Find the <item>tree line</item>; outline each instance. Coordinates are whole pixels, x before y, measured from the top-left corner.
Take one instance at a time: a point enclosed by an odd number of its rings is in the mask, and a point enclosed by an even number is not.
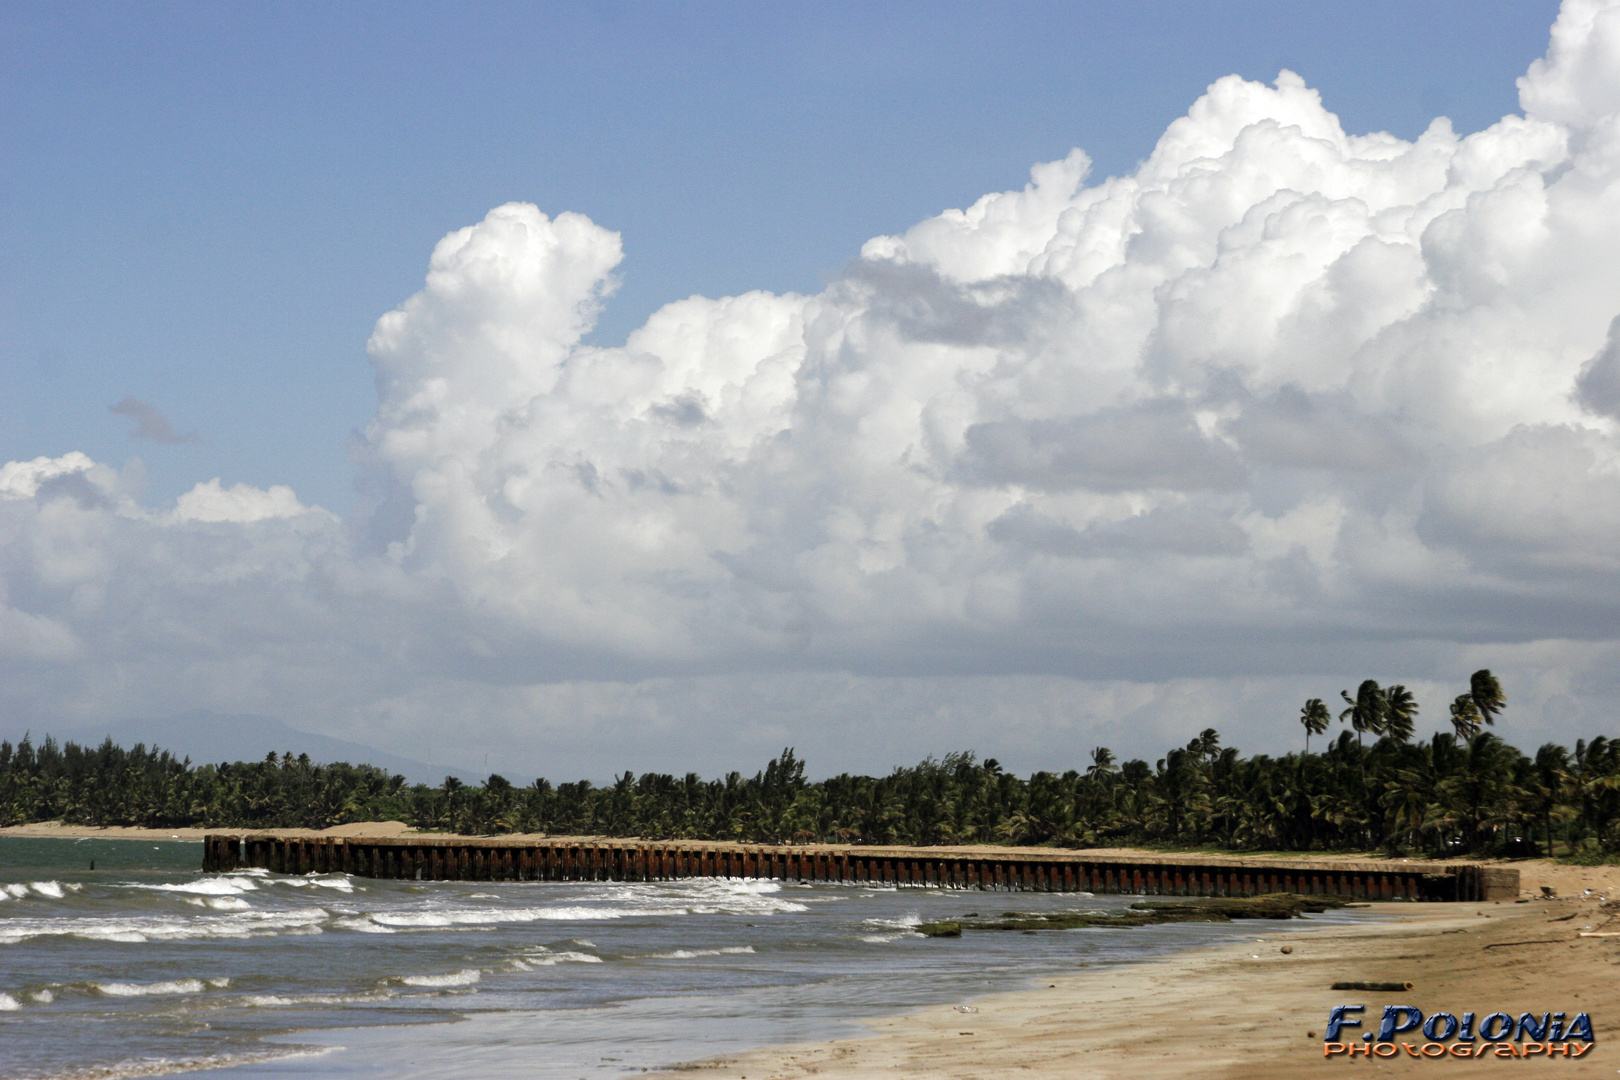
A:
[[[1393,855],[1568,853],[1596,858],[1620,851],[1620,742],[1601,735],[1568,748],[1551,742],[1529,757],[1486,729],[1507,703],[1496,680],[1484,670],[1450,707],[1452,729],[1415,742],[1411,723],[1419,708],[1406,688],[1368,681],[1343,694],[1345,729],[1320,752],[1309,751],[1309,738],[1324,734],[1332,716],[1319,698],[1301,708],[1307,749],[1280,757],[1242,755],[1211,729],[1156,760],[1120,761],[1098,746],[1085,769],[1017,776],[970,752],[954,753],[877,777],[847,774],[809,782],[803,763],[790,748],[749,778],[735,771],[721,779],[626,772],[607,785],[546,781],[518,787],[497,774],[474,786],[450,776],[440,785],[415,784],[371,765],[313,764],[306,755],[270,754],[263,761],[194,765],[156,747],[0,741],[0,825],[55,820],[76,824],[235,828],[326,827],[355,821],[398,820],[422,829],[478,834],[516,832],[672,839],[890,844],[990,843],[1076,847],[1139,844],[1251,850],[1381,850]]]

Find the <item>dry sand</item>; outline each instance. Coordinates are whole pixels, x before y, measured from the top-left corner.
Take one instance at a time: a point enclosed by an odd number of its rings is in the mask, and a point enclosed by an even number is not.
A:
[[[977,998],[970,1014],[945,1005],[869,1022],[871,1037],[783,1046],[682,1066],[665,1077],[768,1080],[887,1078],[1051,1078],[1055,1080],[1276,1080],[1355,1073],[1392,1077],[1520,1077],[1531,1072],[1566,1077],[1615,1077],[1620,1071],[1620,937],[1580,937],[1583,932],[1620,932],[1620,905],[1601,898],[1620,895],[1620,867],[1582,868],[1517,862],[1531,892],[1545,884],[1558,888],[1564,899],[1462,904],[1373,904],[1389,922],[1279,935],[1274,924],[1255,922],[1244,940],[1148,963],[1081,970],[1049,980],[1051,988]],[[1323,1034],[1329,1010],[1338,1004],[1364,1004],[1375,1021],[1384,1004],[1412,1004],[1426,1012],[1590,1012],[1598,1042],[1579,1060],[1455,1059],[1324,1059]],[[1340,981],[1412,981],[1416,989],[1404,994],[1331,991],[1330,984]],[[952,948],[955,939],[937,939],[930,947]]]

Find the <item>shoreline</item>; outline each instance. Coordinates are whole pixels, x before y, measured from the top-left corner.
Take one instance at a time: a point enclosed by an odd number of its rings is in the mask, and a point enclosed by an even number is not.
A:
[[[772,1046],[678,1065],[647,1075],[665,1080],[806,1080],[861,1080],[902,1076],[946,1080],[987,1080],[1012,1072],[1039,1080],[1287,1080],[1345,1069],[1340,1059],[1323,1057],[1323,1028],[1334,1005],[1365,1004],[1375,1023],[1383,1005],[1402,1004],[1433,1012],[1589,1012],[1598,1041],[1581,1059],[1552,1065],[1562,1077],[1613,1076],[1620,1063],[1620,986],[1612,973],[1620,958],[1620,937],[1580,937],[1584,926],[1620,933],[1620,903],[1603,897],[1620,894],[1620,867],[1550,869],[1591,871],[1602,892],[1559,899],[1428,904],[1373,903],[1380,921],[1294,933],[1259,920],[1245,928],[1244,939],[1143,961],[1048,976],[1046,989],[993,993],[972,999],[972,1013],[941,1005],[862,1022],[871,1034],[853,1038]],[[1515,1076],[1514,1066],[1488,1058],[1445,1061],[1447,1077]],[[1414,982],[1413,992],[1399,994],[1330,990],[1338,980]],[[1403,1056],[1377,1066],[1384,1075],[1415,1075],[1427,1066],[1412,1066]]]
[[[1315,927],[1258,920],[1233,927],[1240,939],[1139,960],[1109,961],[1052,975],[1030,970],[1038,988],[974,992],[971,1012],[956,1011],[955,1001],[876,1016],[843,1008],[844,1023],[867,1034],[769,1045],[672,1066],[673,1053],[645,1075],[730,1080],[829,1080],[901,1077],[962,1080],[1023,1074],[1042,1080],[1181,1080],[1282,1080],[1346,1066],[1322,1055],[1322,1033],[1332,1006],[1364,1003],[1374,1024],[1382,1005],[1397,1004],[1454,1012],[1589,1012],[1599,1042],[1581,1059],[1550,1066],[1564,1076],[1615,1076],[1620,1054],[1609,1044],[1620,1032],[1620,936],[1581,936],[1583,932],[1620,935],[1620,866],[1565,866],[1542,860],[1515,860],[1525,894],[1521,899],[1456,903],[1374,903],[1367,906],[1378,920]],[[94,828],[51,823],[0,829],[0,836],[185,841],[206,831]],[[1517,1070],[1489,1058],[1446,1061],[1447,1075],[1507,1077]],[[1338,980],[1411,981],[1417,985],[1408,995],[1331,991]],[[346,825],[326,835],[397,835],[413,831],[396,822]],[[1418,1075],[1428,1068],[1403,1058],[1368,1064],[1386,1075]],[[934,939],[921,947],[929,952],[960,947],[961,939]],[[1311,861],[1340,865],[1358,856],[1311,856]],[[1562,895],[1544,900],[1543,885]],[[932,968],[919,951],[919,971]]]

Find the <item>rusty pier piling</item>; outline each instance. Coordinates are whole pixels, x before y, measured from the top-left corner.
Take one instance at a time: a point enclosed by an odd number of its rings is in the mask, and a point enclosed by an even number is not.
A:
[[[209,834],[204,841],[204,871],[223,872],[250,867],[288,874],[334,873],[407,880],[661,881],[698,877],[813,882],[837,882],[1018,891],[1054,891],[1179,896],[1247,896],[1278,892],[1356,897],[1365,900],[1462,901],[1517,899],[1519,871],[1477,864],[1226,858],[1197,855],[1110,855],[1106,850],[1064,851],[1048,849],[910,848],[861,846],[724,844],[689,841],[632,841],[552,837],[334,836],[315,834]]]

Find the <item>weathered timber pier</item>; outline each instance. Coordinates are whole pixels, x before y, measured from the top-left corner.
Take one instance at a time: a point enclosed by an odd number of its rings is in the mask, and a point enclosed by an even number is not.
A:
[[[1466,901],[1517,899],[1519,871],[1476,864],[1318,861],[1109,854],[1104,850],[843,847],[623,841],[566,838],[398,836],[379,838],[322,835],[210,834],[204,840],[204,871],[225,872],[249,866],[289,874],[341,872],[365,877],[417,880],[658,881],[703,877],[819,882],[869,882],[907,886],[1188,896],[1247,896],[1278,892],[1352,897],[1365,900]]]

